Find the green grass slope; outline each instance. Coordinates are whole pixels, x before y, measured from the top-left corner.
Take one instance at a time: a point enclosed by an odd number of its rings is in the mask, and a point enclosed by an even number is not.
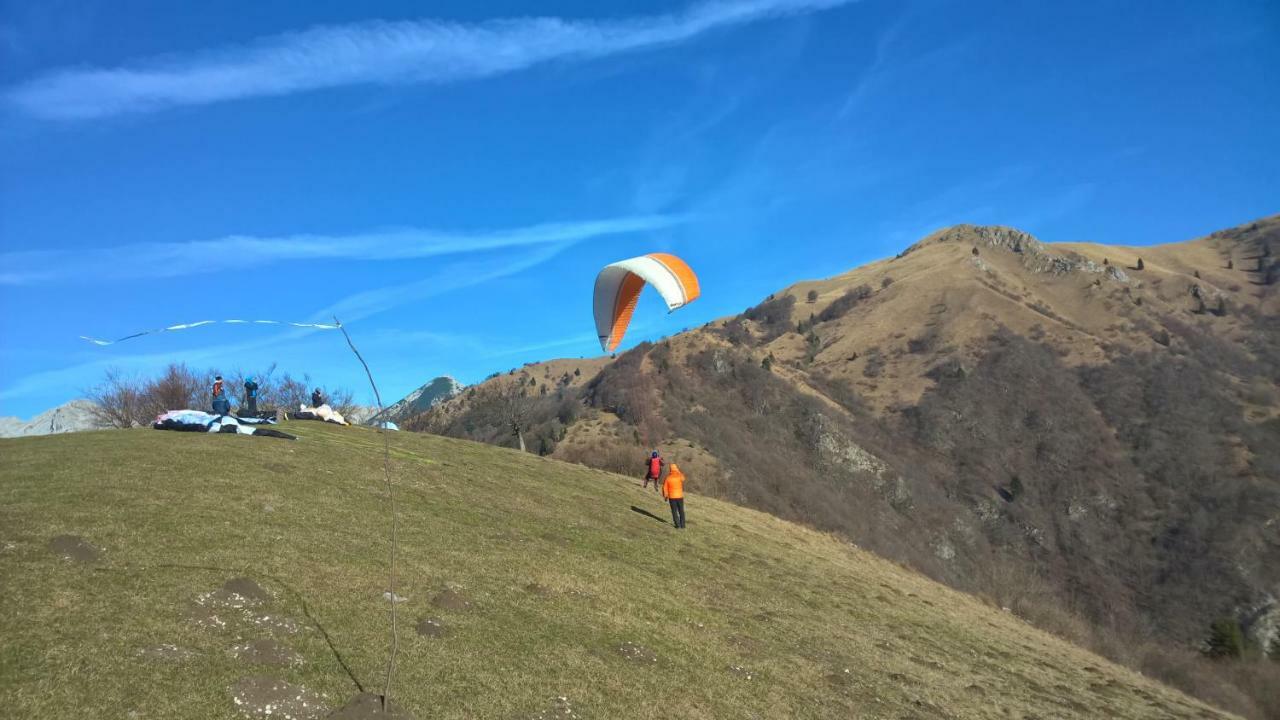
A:
[[[665,508],[632,479],[470,442],[405,433],[390,436],[400,516],[400,655],[393,696],[419,718],[884,718],[1223,717],[1200,703],[1039,631],[1009,615],[834,539],[744,508],[700,497],[688,498],[689,528],[683,532],[630,509],[634,505],[666,518]],[[324,711],[338,708],[361,688],[380,691],[388,646],[387,539],[380,436],[373,430],[293,422],[299,441],[150,431],[104,432],[0,441],[0,716],[18,718],[242,718],[232,690],[245,677],[268,675],[309,690]],[[285,665],[256,664],[236,650],[250,642],[270,639],[297,655]],[[80,536],[102,549],[96,562],[62,559],[49,541],[63,534]],[[244,599],[213,592],[234,578],[249,578],[272,596],[246,605]],[[419,635],[414,626],[430,617],[446,630],[442,638]],[[300,716],[323,717],[313,702]]]

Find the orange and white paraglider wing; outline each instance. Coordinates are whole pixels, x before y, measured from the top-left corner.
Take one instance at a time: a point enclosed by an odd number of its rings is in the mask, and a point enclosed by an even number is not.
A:
[[[613,263],[605,267],[597,276],[594,295],[594,312],[597,330],[602,347],[607,353],[616,350],[623,338],[642,290],[646,284],[657,290],[667,304],[669,311],[673,311],[695,300],[700,294],[700,286],[697,277],[685,262],[672,254],[654,253]]]

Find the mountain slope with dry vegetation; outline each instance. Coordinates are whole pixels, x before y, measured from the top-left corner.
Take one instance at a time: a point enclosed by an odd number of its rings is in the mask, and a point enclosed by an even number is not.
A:
[[[1201,652],[1280,653],[1280,298],[1280,217],[1273,217],[1196,240],[1146,248],[1045,243],[1012,228],[959,226],[936,232],[900,254],[827,280],[799,282],[738,315],[604,360],[536,364],[495,377],[410,424],[414,428],[511,445],[516,429],[532,451],[635,476],[646,449],[656,445],[684,466],[698,490],[845,536],[960,589],[986,595],[1021,615],[1209,697],[1236,696],[1247,714],[1280,713],[1280,699],[1247,689],[1253,673],[1275,673],[1275,665],[1201,661]],[[1237,633],[1245,640],[1223,651],[1224,638]]]

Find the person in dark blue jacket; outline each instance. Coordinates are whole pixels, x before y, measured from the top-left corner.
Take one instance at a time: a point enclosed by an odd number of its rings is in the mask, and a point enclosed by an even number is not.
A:
[[[253,377],[250,377],[245,380],[244,391],[245,404],[248,415],[252,416],[257,414],[257,402],[259,386]]]

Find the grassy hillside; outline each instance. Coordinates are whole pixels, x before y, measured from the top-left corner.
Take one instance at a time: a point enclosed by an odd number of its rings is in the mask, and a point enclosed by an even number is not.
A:
[[[1280,215],[1195,240],[1148,247],[1048,244],[1010,227],[957,226],[934,233],[897,255],[825,280],[800,282],[769,296],[744,313],[623,352],[584,383],[569,384],[548,362],[520,368],[484,383],[405,427],[509,445],[512,386],[524,393],[523,428],[530,450],[602,469],[633,471],[637,458],[654,446],[689,469],[697,490],[828,531],[960,589],[981,594],[1040,624],[1209,698],[1243,698],[1234,707],[1258,717],[1280,714],[1280,664],[1201,663],[1197,651],[1222,624],[1237,625],[1259,650],[1280,658],[1274,627],[1280,620],[1280,376]]]
[[[689,529],[681,533],[631,506],[665,517],[665,509],[632,479],[470,442],[406,433],[391,435],[400,511],[401,650],[394,696],[419,718],[650,718],[1045,717],[1210,718],[1221,713],[1031,627],[1015,618],[833,538],[760,513],[699,496],[688,499]],[[380,689],[387,645],[386,542],[380,436],[372,430],[299,422],[285,426],[299,441],[133,430],[0,441],[0,714],[9,717],[154,718],[240,718],[234,695],[261,691],[245,678],[267,675],[297,686],[285,694],[313,701],[297,717],[320,717],[362,689]],[[62,554],[87,555],[65,535],[77,536],[101,550],[96,559],[63,559]]]

